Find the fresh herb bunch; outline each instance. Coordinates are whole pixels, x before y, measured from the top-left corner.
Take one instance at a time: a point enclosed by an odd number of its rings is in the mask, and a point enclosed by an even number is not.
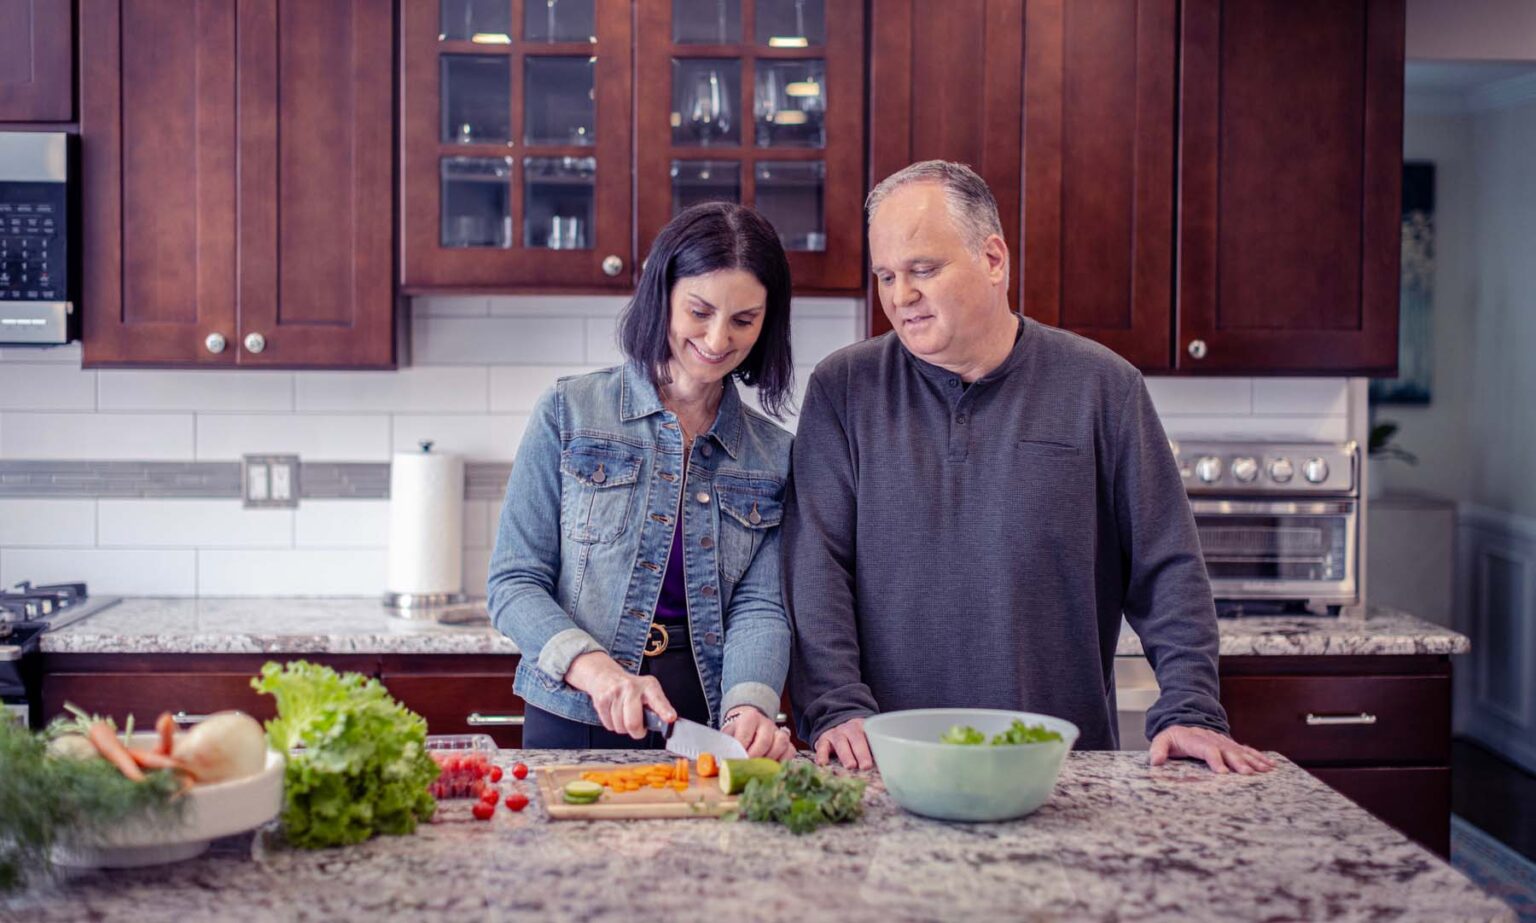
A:
[[[992,737],[990,742],[993,746],[1025,744],[1064,740],[1059,732],[1047,729],[1044,725],[1028,725],[1016,718],[1008,729]],[[945,744],[975,746],[988,743],[985,734],[970,726],[954,725],[940,737],[939,742]]]
[[[426,749],[426,724],[424,719],[395,702],[379,682],[356,673],[339,674],[329,668],[297,660],[284,666],[266,663],[252,687],[277,698],[277,718],[265,724],[271,747],[292,752],[286,766],[282,824],[287,841],[307,849],[359,843],[377,834],[407,834],[432,816],[437,803],[427,789],[441,771]]]
[[[863,780],[838,776],[822,771],[809,762],[795,761],[785,765],[773,779],[753,779],[747,785],[740,799],[741,809],[749,820],[760,822],[780,822],[796,835],[809,833],[828,823],[843,823],[857,820],[863,813],[862,797],[866,784]]]
[[[45,737],[0,719],[0,893],[17,889],[49,872],[53,847],[91,844],[128,821],[171,825],[180,820],[186,802],[176,797],[181,787],[178,777],[169,771],[147,772],[144,782],[131,781],[105,759],[85,759],[49,755]]]

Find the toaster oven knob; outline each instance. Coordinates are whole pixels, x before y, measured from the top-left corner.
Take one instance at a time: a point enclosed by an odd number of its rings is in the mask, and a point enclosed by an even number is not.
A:
[[[1315,484],[1321,483],[1327,479],[1329,472],[1328,464],[1323,458],[1314,457],[1306,461],[1303,466],[1303,475],[1307,481]]]
[[[1245,483],[1254,482],[1259,472],[1259,464],[1253,457],[1240,457],[1233,460],[1231,470],[1234,477],[1237,481]]]
[[[1197,460],[1195,467],[1196,476],[1200,481],[1208,484],[1213,483],[1220,478],[1222,471],[1222,460],[1216,456],[1203,456]]]
[[[1277,483],[1288,483],[1294,475],[1294,468],[1292,462],[1287,458],[1280,458],[1271,462],[1269,466],[1269,477]]]

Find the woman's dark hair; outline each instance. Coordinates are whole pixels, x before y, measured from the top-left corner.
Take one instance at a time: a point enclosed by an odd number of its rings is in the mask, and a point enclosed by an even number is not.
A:
[[[757,387],[760,406],[773,417],[782,420],[791,398],[793,373],[790,339],[791,280],[787,257],[774,227],[753,208],[725,202],[708,202],[689,207],[671,220],[653,243],[634,296],[619,321],[619,344],[624,354],[646,372],[657,389],[669,382],[668,363],[671,358],[669,339],[672,288],[679,280],[727,269],[742,269],[752,274],[766,289],[766,303],[761,332],[749,355],[731,373],[744,384]]]

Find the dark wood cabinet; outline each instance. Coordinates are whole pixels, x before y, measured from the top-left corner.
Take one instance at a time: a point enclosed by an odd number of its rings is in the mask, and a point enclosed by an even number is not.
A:
[[[1431,656],[1319,656],[1315,657],[1233,657],[1221,659],[1221,696],[1235,739],[1259,749],[1280,752],[1414,840],[1443,856],[1449,855],[1451,678],[1448,658]]]
[[[446,655],[391,656],[383,657],[380,679],[397,700],[426,719],[431,734],[488,734],[503,748],[522,747],[523,701],[512,692],[513,677],[519,658],[502,656]]]
[[[1182,5],[1179,146],[1179,204],[1176,366],[1183,371],[1393,374],[1397,359],[1404,42],[1404,0],[1184,0]]]
[[[393,37],[390,0],[199,0],[185,4],[141,4],[112,0],[82,0],[81,136],[84,215],[84,364],[88,366],[207,366],[389,368],[395,361],[392,217]]]
[[[1065,0],[1030,0],[1025,4],[1023,242],[1021,301],[1025,313],[1039,321],[1079,333],[1104,344],[1143,370],[1167,369],[1170,364],[1174,235],[1174,146],[1178,29],[1176,0],[1081,4]]]
[[[73,3],[68,0],[0,0],[0,122],[70,122],[74,117],[73,46]]]
[[[945,159],[967,163],[986,180],[995,195],[1011,258],[1010,299],[1016,305],[1021,271],[1020,248],[1024,10],[1018,0],[954,0],[943,4],[943,15],[934,15],[928,0],[871,0],[869,180],[871,186],[914,161]],[[892,329],[872,285],[868,296],[871,336]],[[866,264],[859,264],[864,280],[870,279]]]

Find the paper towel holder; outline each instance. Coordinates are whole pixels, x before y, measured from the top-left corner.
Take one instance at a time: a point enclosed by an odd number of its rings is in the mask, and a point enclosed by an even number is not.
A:
[[[468,600],[468,595],[462,592],[429,594],[384,592],[382,601],[389,614],[403,619],[460,622],[473,620],[463,618],[463,611],[454,611],[448,607],[463,606]],[[435,442],[431,440],[419,440],[418,445],[422,453],[430,453]]]

